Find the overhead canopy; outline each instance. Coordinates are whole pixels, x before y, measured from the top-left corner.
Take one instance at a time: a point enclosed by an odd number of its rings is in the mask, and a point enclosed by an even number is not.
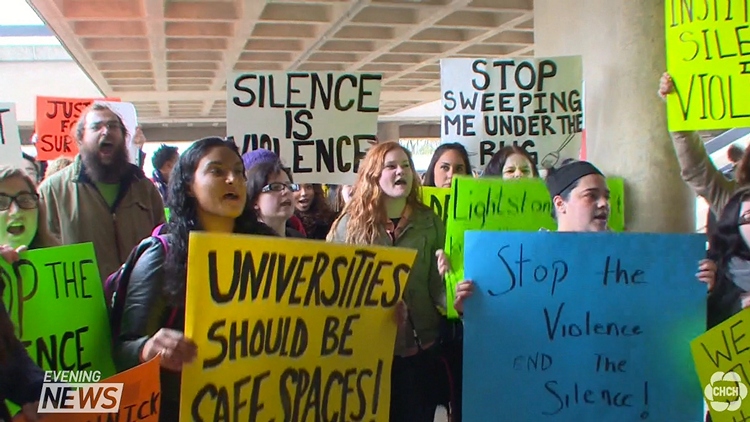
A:
[[[225,120],[226,99],[225,86],[227,74],[233,71],[355,71],[383,73],[383,90],[381,96],[381,115],[385,116],[440,99],[439,59],[447,57],[533,56],[533,0],[527,0],[218,0],[28,0],[103,94],[135,103],[141,121],[145,123],[176,122],[221,122]]]

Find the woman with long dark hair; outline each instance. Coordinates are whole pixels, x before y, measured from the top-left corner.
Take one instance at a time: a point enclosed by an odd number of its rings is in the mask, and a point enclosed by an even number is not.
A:
[[[706,327],[710,329],[722,323],[750,305],[750,187],[739,187],[723,206],[722,211],[714,231],[710,234],[709,243],[708,260],[701,261],[701,269],[708,264],[715,270],[715,280],[710,278],[703,280],[708,284],[709,291],[707,299],[707,316]],[[707,412],[705,421],[711,422],[711,416]]]
[[[197,352],[195,343],[183,336],[185,317],[185,299],[189,233],[194,230],[216,233],[235,233],[273,235],[273,230],[258,222],[247,200],[244,165],[235,144],[215,136],[197,140],[181,155],[172,173],[169,184],[168,206],[170,210],[170,220],[167,227],[167,252],[159,239],[150,238],[143,241],[149,244],[133,268],[125,297],[119,335],[115,340],[115,362],[120,371],[130,368],[161,354],[162,377],[161,421],[174,421],[179,419],[180,373],[183,364],[193,360]]]
[[[707,329],[712,328],[739,312],[743,307],[742,303],[744,298],[750,297],[750,246],[750,186],[739,189],[727,202],[719,219],[715,230],[710,239],[709,257],[715,261],[717,266],[716,283],[711,287],[708,297],[707,320]]]
[[[308,239],[316,239],[325,240],[333,222],[336,217],[336,213],[332,211],[326,200],[325,192],[320,184],[302,184],[297,192],[294,193],[296,201],[295,208],[295,214],[302,222]]]
[[[449,188],[454,175],[471,175],[471,166],[467,150],[462,144],[456,142],[442,144],[434,152],[427,169],[424,174],[424,186],[440,187]]]

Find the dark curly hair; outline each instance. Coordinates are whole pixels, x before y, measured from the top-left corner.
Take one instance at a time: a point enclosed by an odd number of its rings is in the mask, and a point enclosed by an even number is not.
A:
[[[167,226],[167,231],[171,235],[170,246],[165,261],[165,293],[171,306],[184,306],[187,274],[188,241],[190,231],[200,228],[197,213],[198,206],[196,198],[189,195],[196,171],[200,160],[215,148],[228,148],[241,159],[238,149],[234,143],[218,137],[207,137],[194,142],[180,157],[174,168],[168,186],[169,194],[167,204],[170,211],[170,219]],[[242,214],[235,220],[234,233],[266,235],[274,236],[275,232],[269,227],[258,221],[248,198]]]
[[[301,220],[306,231],[310,234],[318,223],[330,226],[337,215],[331,208],[326,199],[326,197],[321,184],[311,184],[314,194],[309,207],[307,211],[303,212],[295,208],[294,214]],[[304,188],[305,184],[300,187]]]

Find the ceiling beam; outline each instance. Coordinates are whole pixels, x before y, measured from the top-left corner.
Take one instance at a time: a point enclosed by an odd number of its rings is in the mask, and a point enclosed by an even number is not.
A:
[[[350,71],[357,70],[363,66],[370,63],[382,55],[390,51],[394,47],[410,39],[426,29],[431,27],[441,20],[457,11],[471,2],[471,0],[453,0],[448,4],[424,14],[428,17],[419,21],[414,25],[403,29],[399,28],[397,31],[397,36],[387,41],[376,50],[367,55],[357,62],[348,67]]]
[[[269,1],[267,0],[241,0],[241,14],[240,19],[234,22],[234,31],[228,47],[224,54],[223,60],[217,69],[216,74],[210,86],[210,91],[219,91],[227,80],[229,74],[232,73],[247,43],[251,36],[257,22]],[[206,116],[210,113],[214,100],[205,100],[202,109],[201,116]]]
[[[332,16],[324,32],[301,53],[297,57],[287,68],[287,71],[294,71],[331,38],[345,25],[350,22],[352,17],[355,16],[370,3],[370,0],[350,0],[349,4],[342,4],[331,6]]]
[[[71,25],[71,21],[66,18],[60,9],[58,2],[51,0],[27,0],[29,6],[33,8],[38,16],[42,18],[59,40],[62,40],[61,44],[78,64],[82,70],[91,80],[104,96],[112,94],[112,90],[83,45],[80,38],[76,36]]]
[[[161,0],[145,0],[145,16],[147,33],[148,37],[151,62],[154,73],[155,87],[156,91],[167,91],[166,50],[166,40],[164,18],[164,2]],[[159,114],[165,118],[169,116],[169,105],[167,99],[158,100]]]
[[[433,56],[432,60],[437,60],[438,64],[440,59],[450,57],[473,45],[477,45],[485,40],[505,31],[513,29],[518,25],[527,21],[533,19],[533,11],[528,11],[522,13],[517,17],[486,31],[480,35],[470,38],[451,48]],[[410,66],[399,72],[393,73],[383,80],[384,83],[389,81],[396,80],[401,77],[414,72],[427,64],[425,62]],[[533,49],[533,44],[522,47],[510,54],[514,56],[523,54]]]

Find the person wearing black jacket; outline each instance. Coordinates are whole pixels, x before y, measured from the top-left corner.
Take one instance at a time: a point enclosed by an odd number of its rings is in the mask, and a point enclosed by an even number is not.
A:
[[[29,422],[38,420],[36,413],[45,373],[31,359],[22,344],[15,335],[14,328],[4,305],[0,300],[0,422],[11,422],[11,416],[5,404],[6,399],[22,407],[22,412]],[[4,284],[0,284],[0,298],[3,294]]]
[[[173,171],[169,185],[168,206],[170,210],[170,219],[166,227],[167,251],[158,239],[150,236],[138,246],[146,248],[133,267],[124,299],[123,310],[113,352],[118,371],[126,370],[161,354],[161,398],[160,421],[178,421],[179,417],[182,365],[192,361],[197,353],[197,345],[184,335],[188,242],[190,232],[194,230],[212,233],[227,233],[273,235],[273,230],[259,222],[247,200],[244,165],[235,145],[216,136],[196,141],[181,155]]]

